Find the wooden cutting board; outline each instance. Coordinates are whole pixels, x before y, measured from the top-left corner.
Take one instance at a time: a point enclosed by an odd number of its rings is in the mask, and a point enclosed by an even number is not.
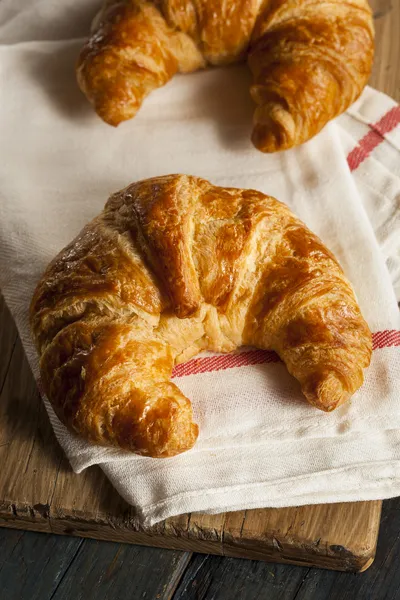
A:
[[[380,520],[381,501],[309,506],[296,508],[249,510],[215,515],[189,514],[169,519],[151,528],[141,528],[136,522],[133,508],[126,503],[112,487],[99,468],[93,467],[79,475],[73,474],[56,441],[14,325],[2,298],[0,299],[0,526],[63,534],[223,555],[314,566],[347,571],[363,571],[373,562]]]

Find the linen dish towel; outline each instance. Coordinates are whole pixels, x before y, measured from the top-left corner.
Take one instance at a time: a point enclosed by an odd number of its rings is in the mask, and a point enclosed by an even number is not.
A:
[[[298,385],[272,353],[245,348],[231,355],[205,354],[175,368],[174,381],[192,401],[201,436],[193,450],[172,459],[148,459],[112,449],[91,446],[65,430],[44,398],[53,428],[75,472],[98,463],[120,494],[136,507],[139,518],[147,525],[176,514],[195,511],[214,512],[251,508],[376,499],[400,495],[400,327],[398,305],[400,287],[400,108],[387,96],[368,88],[347,113],[328,125],[317,137],[296,149],[268,156],[254,150],[249,139],[253,107],[248,94],[250,76],[244,65],[180,76],[147,98],[137,117],[115,130],[100,121],[76,86],[73,66],[83,40],[71,36],[83,36],[98,5],[98,1],[53,3],[49,0],[2,0],[0,7],[0,288],[14,317],[33,372],[39,378],[37,358],[28,328],[28,306],[35,284],[49,261],[102,209],[109,194],[136,180],[169,173],[186,173],[203,177],[218,185],[255,188],[287,203],[336,255],[355,290],[364,315],[374,335],[374,352],[364,385],[347,404],[327,415],[306,404]]]

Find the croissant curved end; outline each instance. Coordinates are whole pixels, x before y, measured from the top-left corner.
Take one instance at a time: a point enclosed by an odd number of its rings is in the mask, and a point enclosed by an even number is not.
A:
[[[276,103],[272,104],[267,104],[257,107],[254,114],[254,125],[251,139],[255,147],[259,150],[266,153],[270,153],[290,148],[295,144],[296,134],[296,129],[295,122],[289,111],[285,109],[282,105]]]
[[[317,378],[313,379],[311,384],[308,384],[305,389],[303,387],[303,392],[309,402],[314,406],[325,412],[331,412],[339,406],[347,401],[352,395],[350,391],[346,390],[342,382],[336,373],[330,372],[327,374],[322,374]],[[363,380],[362,371],[361,376]]]
[[[134,117],[138,111],[141,103],[136,97],[134,89],[129,86],[127,81],[120,77],[110,79],[106,77],[102,78],[97,76],[93,82],[90,74],[86,73],[84,63],[77,70],[77,78],[80,89],[87,97],[98,115],[106,124],[116,127],[121,123]]]
[[[194,423],[191,403],[173,383],[166,383],[149,390],[149,405],[143,412],[142,416],[138,421],[135,417],[135,411],[129,403],[123,408],[117,411],[112,421],[112,427],[116,435],[114,441],[120,447],[144,456],[155,458],[168,458],[189,450],[193,447],[197,439],[199,431],[198,425]],[[154,401],[150,394],[157,396],[160,391],[161,395]]]

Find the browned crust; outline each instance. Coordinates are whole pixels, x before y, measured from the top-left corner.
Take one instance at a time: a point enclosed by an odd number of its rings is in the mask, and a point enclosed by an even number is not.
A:
[[[137,182],[110,197],[103,212],[83,229],[82,233],[50,263],[33,296],[30,312],[33,335],[38,348],[44,389],[60,420],[75,432],[96,443],[121,447],[143,455],[159,457],[172,456],[193,446],[199,430],[193,422],[190,402],[170,380],[173,366],[205,349],[227,352],[245,343],[276,351],[299,382],[308,401],[328,412],[349,398],[363,382],[363,369],[369,364],[372,345],[370,332],[361,314],[353,292],[333,254],[282,203],[257,191],[217,187],[197,177],[173,175]]]
[[[146,96],[155,88],[162,86],[177,72],[190,72],[205,66],[227,64],[247,58],[254,80],[250,92],[256,104],[252,141],[259,150],[266,152],[284,150],[304,142],[319,132],[327,122],[342,113],[360,95],[368,80],[373,65],[374,35],[372,15],[367,0],[343,0],[329,1],[307,0],[133,0],[107,0],[90,37],[81,52],[77,67],[78,83],[101,118],[113,126],[134,116]]]

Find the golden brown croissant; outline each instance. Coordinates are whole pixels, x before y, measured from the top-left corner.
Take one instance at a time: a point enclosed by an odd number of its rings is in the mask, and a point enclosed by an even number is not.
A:
[[[114,126],[135,115],[145,97],[155,88],[162,86],[177,72],[190,72],[205,66],[227,64],[246,58],[255,79],[250,91],[256,105],[252,141],[263,153],[283,150],[302,143],[314,136],[331,119],[339,115],[359,96],[367,82],[372,65],[374,32],[371,12],[367,0],[229,0],[108,0],[94,23],[91,37],[82,50],[77,67],[79,85],[103,120]]]
[[[216,187],[198,177],[171,175],[137,182],[110,197],[103,212],[83,229],[79,236],[52,261],[38,285],[31,304],[31,326],[39,353],[43,387],[61,421],[89,440],[156,457],[172,456],[193,446],[199,430],[192,420],[191,403],[170,380],[174,364],[186,361],[204,349],[228,353],[243,344],[276,351],[299,382],[309,403],[329,412],[350,397],[363,382],[363,368],[369,364],[372,344],[370,331],[361,314],[353,292],[334,256],[282,203],[257,191]]]

